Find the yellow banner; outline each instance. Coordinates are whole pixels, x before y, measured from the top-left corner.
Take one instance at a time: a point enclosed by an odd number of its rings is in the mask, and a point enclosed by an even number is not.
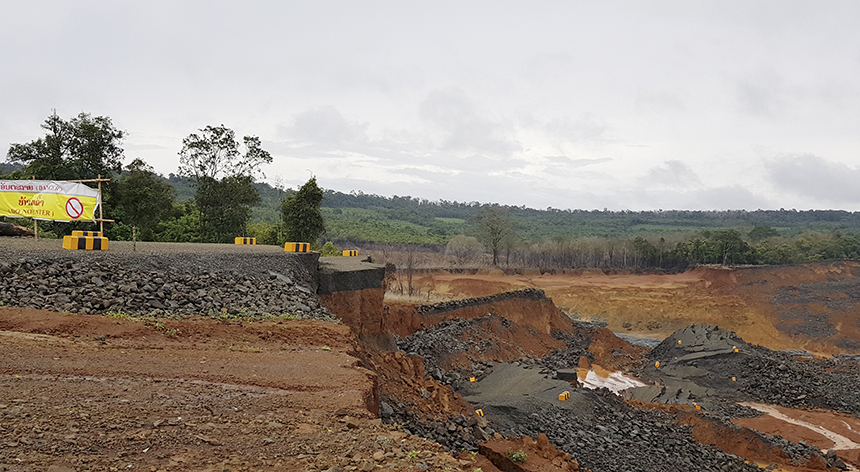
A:
[[[100,203],[100,196],[98,191],[80,183],[56,181],[26,180],[0,180],[0,216],[15,217],[25,217],[43,220],[66,221],[93,221],[95,217],[95,211]]]

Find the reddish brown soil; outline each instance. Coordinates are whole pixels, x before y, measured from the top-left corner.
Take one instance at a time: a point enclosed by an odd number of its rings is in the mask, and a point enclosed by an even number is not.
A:
[[[167,320],[129,320],[0,307],[0,470],[28,471],[60,466],[80,470],[324,470],[334,465],[372,468],[375,464],[406,471],[423,462],[436,471],[458,464],[436,444],[400,432],[375,420],[377,375],[364,368],[353,354],[355,339],[346,325],[315,321],[292,321],[231,324],[209,319]]]

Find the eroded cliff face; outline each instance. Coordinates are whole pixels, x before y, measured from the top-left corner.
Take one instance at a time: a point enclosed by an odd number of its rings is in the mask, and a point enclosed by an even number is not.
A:
[[[414,306],[399,304],[391,304],[383,317],[384,325],[389,332],[402,336],[407,336],[421,329],[455,318],[470,319],[482,317],[490,313],[496,313],[537,334],[549,336],[553,328],[568,332],[572,329],[569,318],[562,314],[549,298],[541,290],[527,289],[484,297],[460,300],[431,305]]]

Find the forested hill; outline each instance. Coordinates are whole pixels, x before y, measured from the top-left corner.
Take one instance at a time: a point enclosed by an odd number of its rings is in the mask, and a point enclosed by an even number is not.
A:
[[[628,238],[638,236],[663,236],[687,234],[703,230],[725,228],[748,230],[756,226],[770,226],[784,236],[792,236],[810,231],[840,231],[853,233],[860,232],[860,213],[835,210],[679,211],[624,211],[533,209],[524,207],[506,207],[517,226],[517,234],[521,239],[534,241],[558,237],[573,238],[590,237],[613,238]],[[335,238],[366,240],[402,239],[402,242],[442,242],[454,234],[469,233],[469,223],[483,205],[475,202],[430,201],[406,196],[385,197],[354,192],[349,194],[327,190],[322,204],[328,227],[328,237]],[[406,237],[398,238],[392,233],[385,239],[386,233],[400,230]],[[424,229],[425,238],[417,238]]]
[[[807,232],[833,232],[860,233],[860,212],[825,210],[687,211],[676,210],[650,211],[563,210],[552,208],[541,210],[522,207],[505,207],[516,224],[518,239],[529,241],[547,240],[555,237],[574,238],[590,237],[617,238],[679,236],[706,230],[733,228],[745,233],[756,226],[770,226],[782,236],[794,236]],[[471,221],[484,204],[475,202],[435,201],[407,196],[382,196],[355,191],[347,193],[326,189],[322,205],[327,229],[326,238],[340,240],[429,243],[445,243],[454,235],[472,233]],[[280,218],[280,202],[294,192],[275,188],[265,183],[255,183],[262,200],[254,209],[252,222],[278,223]],[[167,180],[174,186],[179,201],[193,199],[194,190],[188,180],[171,175]]]

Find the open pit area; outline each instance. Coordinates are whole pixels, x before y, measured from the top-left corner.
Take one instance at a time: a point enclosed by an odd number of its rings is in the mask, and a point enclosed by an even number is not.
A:
[[[57,241],[2,238],[0,252],[0,471],[269,471],[577,471],[751,471],[760,469],[791,471],[855,470],[860,464],[860,367],[851,341],[858,341],[854,262],[788,268],[702,269],[675,275],[423,274],[416,280],[451,298],[441,304],[385,302],[383,266],[358,259],[286,254],[278,247],[255,246],[111,243],[111,250],[99,253],[59,250]],[[632,344],[612,331],[654,340]]]

